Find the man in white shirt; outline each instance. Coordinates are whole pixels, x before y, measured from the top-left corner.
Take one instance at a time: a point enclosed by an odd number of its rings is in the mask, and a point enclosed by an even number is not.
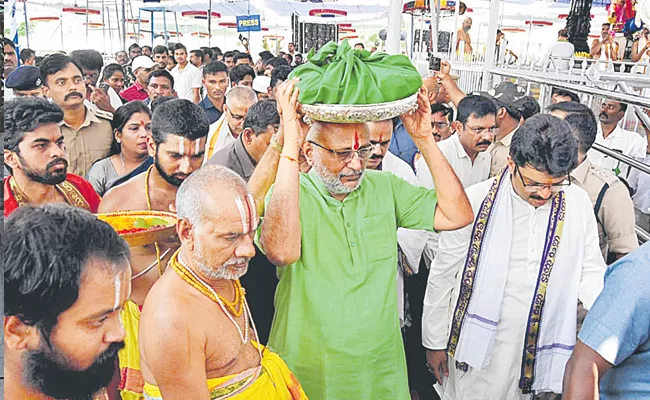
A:
[[[569,70],[569,60],[573,55],[575,51],[574,45],[568,41],[568,32],[566,28],[558,30],[558,39],[547,51],[541,59],[542,66],[555,70]]]
[[[174,88],[179,98],[186,99],[198,104],[200,100],[200,91],[202,87],[202,76],[200,70],[189,62],[187,58],[187,51],[185,45],[178,43],[174,49],[174,57],[178,64],[171,70],[171,73],[174,78],[175,84]]]
[[[422,382],[421,375],[426,376],[427,372],[425,368],[424,351],[421,344],[421,332],[422,302],[427,271],[423,271],[418,275],[421,258],[429,233],[425,231],[398,228],[397,232],[398,246],[397,285],[398,310],[400,325],[403,331],[408,369],[410,389],[416,391],[426,384],[431,391],[431,382]],[[392,173],[413,185],[417,185],[417,180],[412,168],[405,162],[388,150],[393,136],[393,123],[390,119],[382,121],[367,123],[370,134],[370,143],[373,147],[371,155],[366,166],[367,169],[380,170]],[[415,276],[423,276],[420,293],[411,293],[412,289],[416,288],[414,280]],[[424,393],[420,393],[421,398],[430,398]],[[408,298],[408,316],[406,311]]]
[[[629,175],[629,184],[635,193],[632,198],[634,203],[635,211],[636,224],[647,232],[650,232],[650,175],[633,168]],[[650,136],[647,128],[646,130],[646,139],[647,143],[646,156],[643,162],[650,165]]]
[[[457,112],[457,119],[453,124],[457,133],[438,143],[439,147],[456,174],[464,188],[468,187],[488,179],[490,171],[491,159],[490,153],[486,151],[491,144],[497,130],[496,125],[496,116],[497,110],[494,102],[487,98],[479,95],[469,95],[459,102]],[[419,185],[430,189],[434,188],[433,179],[423,158],[419,158],[416,162],[416,170]],[[439,234],[434,232],[429,234],[429,239],[424,255],[428,266],[434,258],[438,248]]]
[[[618,124],[620,120],[624,117],[627,110],[627,104],[609,100],[603,103],[599,117],[600,123],[595,143],[599,144],[612,150],[636,159],[640,161],[644,159],[646,154],[646,142],[640,134],[622,129]],[[588,156],[593,163],[604,169],[613,171],[622,178],[627,179],[629,172],[629,166],[621,162],[594,149],[590,149]]]
[[[257,96],[255,92],[248,87],[242,86],[237,86],[230,89],[226,94],[226,99],[221,117],[214,123],[210,125],[210,129],[208,135],[204,163],[215,153],[227,145],[235,141],[243,130],[243,124],[249,108],[257,102]]]
[[[567,123],[552,116],[538,114],[526,120],[513,136],[507,168],[494,178],[468,188],[466,192],[476,216],[474,224],[463,229],[441,233],[440,250],[432,265],[424,303],[423,344],[427,349],[427,361],[441,387],[436,386],[444,400],[531,399],[534,393],[562,393],[562,380],[566,363],[576,342],[576,305],[579,298],[588,310],[603,288],[603,277],[606,267],[599,248],[596,222],[588,195],[575,185],[569,185],[568,174],[577,165],[578,145]]]

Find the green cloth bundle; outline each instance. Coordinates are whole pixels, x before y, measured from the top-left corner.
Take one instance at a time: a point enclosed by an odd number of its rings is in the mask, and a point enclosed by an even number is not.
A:
[[[371,53],[366,50],[353,50],[346,39],[339,45],[331,41],[325,45],[315,55],[312,48],[308,56],[308,62],[298,67],[290,73],[289,78],[300,77],[298,85],[300,92],[298,100],[304,104],[353,104],[357,105],[385,103],[403,99],[417,92],[423,82],[418,72],[405,55],[390,55],[383,53]]]

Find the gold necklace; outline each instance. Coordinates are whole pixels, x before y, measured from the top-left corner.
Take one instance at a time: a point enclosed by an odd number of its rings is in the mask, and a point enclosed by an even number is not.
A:
[[[179,275],[183,280],[204,294],[206,289],[211,295],[207,297],[216,302],[220,307],[226,316],[236,328],[243,343],[247,343],[249,338],[249,325],[248,321],[250,313],[244,296],[243,289],[241,289],[241,308],[244,318],[244,332],[243,334],[240,327],[235,320],[234,317],[224,304],[220,295],[219,295],[197,275],[190,269],[189,269],[179,257],[180,249],[174,253],[174,254],[170,260],[172,267]],[[257,337],[257,333],[253,324],[253,330],[256,338]]]
[[[233,285],[235,293],[235,299],[231,302],[229,301],[219,294],[215,296],[213,291],[210,290],[209,287],[187,268],[183,263],[179,261],[179,252],[177,251],[170,260],[171,265],[181,278],[200,292],[215,302],[219,304],[219,299],[233,316],[238,317],[242,315],[244,307],[243,306],[243,299],[245,296],[245,292],[239,280],[234,280]]]
[[[151,165],[148,169],[146,173],[145,180],[145,192],[147,208],[148,211],[152,211],[150,195],[149,194],[149,179],[150,175],[153,165]],[[162,275],[164,271],[162,265],[160,254],[160,249],[157,241],[153,243],[155,247],[158,266],[159,276],[163,276]]]

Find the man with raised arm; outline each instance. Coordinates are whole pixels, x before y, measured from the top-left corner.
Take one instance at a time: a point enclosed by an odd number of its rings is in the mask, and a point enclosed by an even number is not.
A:
[[[431,130],[430,105],[421,79],[406,57],[354,51],[345,40],[337,50],[337,44],[329,43],[306,64],[296,69],[300,87],[287,105],[284,93],[293,91],[298,79],[288,80],[278,91],[285,137],[274,188],[267,198],[267,209],[259,240],[261,248],[278,268],[280,281],[276,295],[276,311],[269,344],[287,363],[301,382],[308,396],[315,399],[409,399],[404,350],[399,324],[396,293],[397,227],[431,231],[462,228],[472,220],[472,214],[461,184],[435,143]],[[299,94],[303,103],[373,104],[390,102],[416,94],[418,110],[402,116],[403,123],[427,161],[438,191],[416,187],[390,173],[379,171],[365,171],[372,149],[366,123],[339,123],[313,122],[304,144],[299,135],[300,127],[296,104]],[[350,68],[315,70],[311,60],[328,60],[328,53],[349,54],[347,60],[366,66],[370,58],[388,66],[384,76],[369,68],[359,75]],[[331,96],[318,90],[323,80],[341,83],[342,89]],[[300,174],[298,161],[301,147],[312,168],[308,174]],[[390,82],[399,84],[400,89],[389,93],[383,90]],[[356,81],[363,91],[345,82]]]

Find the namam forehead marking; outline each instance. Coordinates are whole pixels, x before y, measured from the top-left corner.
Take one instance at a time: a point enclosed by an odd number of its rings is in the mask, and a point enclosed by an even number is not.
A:
[[[242,234],[244,235],[249,233],[257,229],[258,221],[256,212],[255,203],[254,199],[250,193],[242,199],[238,194],[235,198],[235,203],[240,214],[242,222]]]

